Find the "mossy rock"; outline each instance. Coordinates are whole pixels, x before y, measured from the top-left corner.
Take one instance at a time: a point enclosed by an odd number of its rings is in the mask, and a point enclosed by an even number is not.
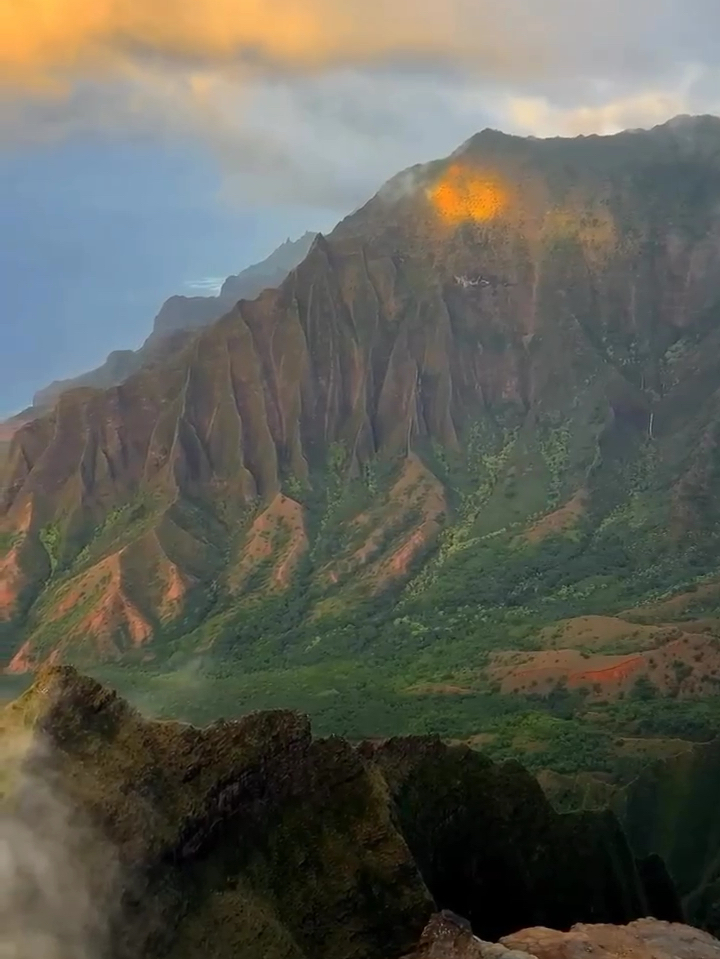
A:
[[[235,723],[217,723],[203,730],[179,723],[147,722],[115,694],[67,667],[46,669],[31,690],[0,714],[0,727],[8,738],[31,730],[35,743],[46,740],[51,748],[27,753],[24,771],[50,779],[117,850],[122,878],[121,905],[112,940],[115,956],[207,955],[248,959],[368,959],[384,952],[399,955],[416,940],[434,905],[403,838],[393,823],[385,783],[345,741],[334,739],[313,741],[307,718],[288,712],[257,713]]]

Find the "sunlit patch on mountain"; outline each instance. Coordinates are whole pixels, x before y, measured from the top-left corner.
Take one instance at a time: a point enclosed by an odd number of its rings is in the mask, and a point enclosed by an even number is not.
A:
[[[495,173],[458,163],[453,163],[447,169],[440,180],[429,189],[428,197],[439,216],[449,224],[456,224],[464,221],[487,222],[495,219],[505,211],[509,203],[509,193]]]

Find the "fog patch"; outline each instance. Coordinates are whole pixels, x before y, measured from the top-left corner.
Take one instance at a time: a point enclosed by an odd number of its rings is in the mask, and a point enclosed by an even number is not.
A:
[[[14,736],[8,740],[3,735],[1,764],[9,794],[0,804],[0,959],[98,959],[107,954],[118,872],[115,858],[109,846],[62,791],[49,759],[50,751],[34,742],[19,769],[11,770],[4,760],[18,751],[13,748]]]
[[[395,204],[405,199],[412,198],[427,188],[431,178],[431,164],[418,164],[398,174],[387,181],[377,194],[377,199],[389,204]]]

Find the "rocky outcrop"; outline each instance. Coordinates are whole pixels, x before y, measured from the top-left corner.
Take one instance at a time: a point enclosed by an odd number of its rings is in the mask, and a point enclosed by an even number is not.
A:
[[[340,738],[313,740],[307,719],[291,712],[260,713],[201,729],[175,722],[149,723],[112,692],[68,667],[46,667],[28,692],[0,713],[0,829],[13,814],[22,828],[38,836],[38,857],[63,862],[80,875],[83,864],[93,882],[103,880],[102,899],[116,904],[106,915],[110,957],[194,957],[209,952],[222,959],[368,959],[403,956],[416,942],[433,910],[470,908],[476,934],[514,931],[531,918],[555,920],[564,928],[585,917],[631,919],[645,912],[644,890],[618,827],[609,817],[555,815],[530,777],[515,766],[497,766],[466,751],[420,740],[356,749]],[[57,820],[64,825],[49,837],[37,824]],[[51,816],[50,796],[67,812]],[[49,876],[52,890],[60,877]]]
[[[651,912],[648,895],[624,835],[611,813],[555,814],[534,777],[514,762],[498,765],[466,747],[447,747],[438,740],[400,739],[362,746],[363,755],[381,769],[393,796],[401,829],[436,902],[466,917],[477,935],[492,941],[519,928],[535,924],[564,929],[579,921],[622,923]]]
[[[282,712],[252,715],[237,723],[220,723],[203,730],[176,723],[147,723],[110,691],[66,668],[45,670],[32,690],[1,714],[0,741],[5,745],[29,730],[33,738],[12,796],[19,810],[45,782],[117,852],[119,881],[115,893],[122,907],[112,920],[111,951],[114,956],[190,957],[207,954],[248,959],[351,959],[404,952],[418,936],[432,909],[432,899],[393,820],[382,780],[343,740],[313,741],[305,718]]]
[[[500,943],[492,943],[481,939],[474,935],[467,921],[448,910],[444,910],[433,916],[424,931],[416,948],[402,959],[535,959],[526,952],[508,949]]]
[[[540,927],[523,930],[505,938],[499,943],[486,942],[476,938],[458,917],[445,913],[434,916],[426,928],[416,949],[403,959],[715,959],[720,956],[720,942],[709,935],[691,927],[648,919],[639,920],[624,926],[579,924],[566,932]]]
[[[684,925],[661,922],[651,919],[643,919],[621,927],[602,925],[578,925],[566,933],[542,928],[525,930],[503,939],[503,944],[510,948],[541,959],[570,959],[587,956],[597,959],[717,959],[720,955],[720,942],[708,934]]]

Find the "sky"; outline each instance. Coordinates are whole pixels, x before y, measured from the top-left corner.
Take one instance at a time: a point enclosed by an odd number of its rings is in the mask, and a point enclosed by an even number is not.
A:
[[[548,136],[614,132],[629,127],[648,127],[681,113],[720,113],[720,4],[713,0],[403,0],[0,0],[0,417],[27,406],[36,388],[98,365],[110,350],[140,346],[164,298],[174,293],[208,293],[220,278],[266,256],[282,241],[310,229],[325,230],[372,195],[385,180],[404,167],[447,154],[486,125],[524,135]]]

